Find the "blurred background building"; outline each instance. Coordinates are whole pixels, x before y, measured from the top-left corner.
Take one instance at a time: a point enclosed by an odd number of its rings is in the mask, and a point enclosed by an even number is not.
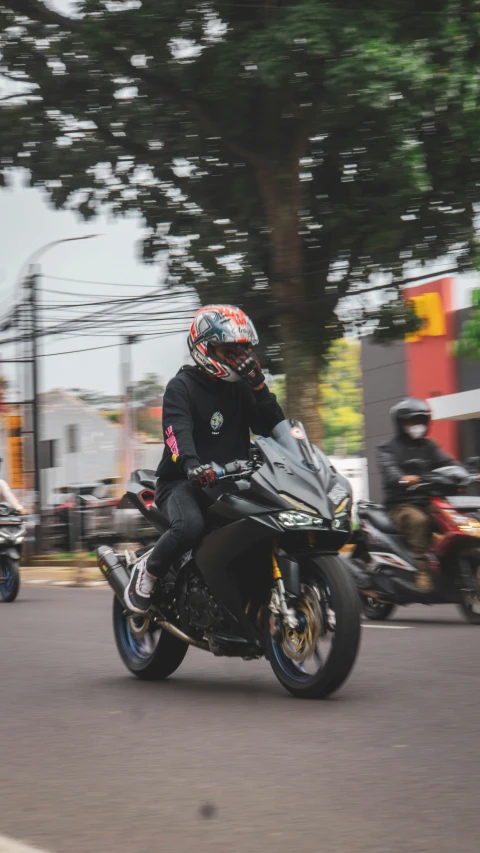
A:
[[[42,495],[44,506],[55,504],[59,490],[77,484],[89,484],[107,480],[113,483],[121,479],[122,426],[112,420],[103,412],[61,389],[56,389],[39,395],[40,420],[41,424],[40,457]],[[25,482],[25,464],[22,441],[23,415],[13,405],[5,412],[1,434],[1,454],[4,460],[4,472],[11,485],[28,505],[28,488]],[[161,423],[158,419],[158,439],[143,433],[135,432],[132,440],[133,468],[156,468],[163,450],[163,443],[161,439]]]

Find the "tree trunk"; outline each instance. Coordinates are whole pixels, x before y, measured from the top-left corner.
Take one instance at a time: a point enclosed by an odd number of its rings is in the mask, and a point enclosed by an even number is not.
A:
[[[299,176],[299,164],[300,152],[296,151],[293,159],[291,172],[280,177],[268,164],[259,170],[259,178],[270,228],[271,262],[272,271],[271,280],[272,291],[276,304],[276,321],[280,322],[286,380],[286,415],[302,421],[312,442],[319,443],[321,439],[321,421],[319,411],[320,398],[319,385],[319,365],[305,331],[303,320],[307,315],[308,308],[305,304],[305,286],[303,274],[303,250],[299,228],[299,212],[301,204],[301,188]]]
[[[282,328],[284,343],[284,358],[286,377],[286,415],[301,420],[311,442],[321,444],[322,430],[321,418],[319,412],[320,400],[318,360],[315,355],[309,352],[302,339],[301,326],[296,318],[287,316],[282,324]]]

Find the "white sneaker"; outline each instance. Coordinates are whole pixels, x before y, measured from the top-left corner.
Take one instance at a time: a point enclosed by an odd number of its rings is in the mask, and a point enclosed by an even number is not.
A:
[[[148,572],[146,568],[147,557],[143,557],[134,567],[131,574],[129,583],[124,594],[124,602],[128,609],[134,612],[142,614],[147,612],[150,608],[152,594],[154,590],[157,578]]]

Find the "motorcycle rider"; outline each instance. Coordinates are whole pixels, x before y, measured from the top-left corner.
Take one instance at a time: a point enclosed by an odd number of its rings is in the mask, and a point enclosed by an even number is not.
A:
[[[25,515],[26,511],[22,505],[18,500],[10,488],[8,484],[4,479],[0,479],[0,503],[5,503],[11,506],[18,512],[23,515]],[[0,458],[0,471],[3,462],[3,458]]]
[[[125,595],[125,605],[136,613],[147,613],[156,581],[164,577],[172,561],[190,549],[200,537],[204,528],[202,486],[212,485],[218,480],[211,461],[221,465],[238,458],[247,459],[250,445],[250,429],[256,434],[268,434],[285,417],[274,394],[269,391],[259,362],[253,351],[259,341],[253,323],[241,309],[227,305],[215,304],[198,309],[191,327],[187,345],[196,366],[184,366],[167,385],[163,402],[164,452],[156,473],[157,479],[155,501],[168,525],[148,558],[142,558],[134,567]]]
[[[408,488],[420,482],[421,478],[418,473],[420,462],[425,473],[443,466],[456,464],[455,460],[442,450],[434,441],[426,437],[431,419],[431,411],[426,401],[408,397],[391,408],[390,414],[396,435],[378,448],[378,461],[383,480],[386,505],[392,521],[405,538],[415,556],[417,565],[416,584],[420,589],[427,590],[432,589],[432,582],[428,566],[427,552],[431,545],[432,533],[432,525],[429,509],[429,500],[425,493]]]

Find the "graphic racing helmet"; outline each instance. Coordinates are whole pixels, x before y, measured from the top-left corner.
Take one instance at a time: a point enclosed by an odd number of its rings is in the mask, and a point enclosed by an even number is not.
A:
[[[188,347],[194,361],[210,375],[228,382],[235,382],[240,380],[240,376],[236,373],[231,364],[227,363],[214,349],[220,345],[231,345],[241,347],[249,350],[258,344],[258,338],[254,325],[248,316],[240,309],[234,306],[218,304],[206,306],[198,310],[192,323],[188,339]]]

